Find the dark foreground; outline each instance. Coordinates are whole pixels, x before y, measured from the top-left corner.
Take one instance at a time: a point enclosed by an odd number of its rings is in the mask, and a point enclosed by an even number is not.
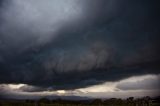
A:
[[[123,99],[118,99],[114,98],[102,100],[101,99],[87,100],[71,101],[73,100],[65,100],[59,99],[55,100],[51,100],[44,98],[43,98],[39,100],[1,100],[0,102],[0,106],[160,106],[160,97],[154,98],[147,97],[136,99],[132,98],[134,97],[130,97],[126,99],[121,100]]]

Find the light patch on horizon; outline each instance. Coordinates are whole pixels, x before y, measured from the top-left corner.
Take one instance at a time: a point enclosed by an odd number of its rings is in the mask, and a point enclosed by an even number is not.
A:
[[[8,84],[8,88],[9,87],[12,89],[19,89],[24,86],[28,86],[25,84]]]
[[[159,78],[160,76],[160,75],[146,75],[142,76],[136,76],[121,80],[122,81],[114,82],[107,82],[103,84],[93,86],[85,88],[77,89],[83,92],[89,92],[87,93],[96,92],[112,92],[119,91],[121,90],[117,88],[117,85],[123,83],[128,82],[133,83],[134,82],[138,82],[148,79],[150,79],[154,81],[154,80]]]
[[[92,93],[99,92],[114,92],[116,89],[116,83],[112,82],[106,82],[106,83],[98,85],[95,85],[90,87],[78,89],[79,90],[86,93],[91,93],[94,92]]]
[[[22,84],[3,84],[3,89],[8,89],[4,91],[6,91],[6,94],[8,90],[9,91],[13,93],[15,95],[29,96],[34,95],[34,97],[36,97],[41,96],[39,97],[46,96],[44,97],[56,95],[59,96],[77,96],[94,97],[100,97],[104,98],[109,97],[123,97],[123,98],[127,97],[131,95],[132,96],[138,97],[145,96],[151,96],[158,95],[159,90],[149,89],[139,89],[137,90],[133,89],[125,90],[118,88],[118,85],[125,83],[129,83],[128,82],[132,84],[132,83],[134,84],[137,82],[146,81],[144,80],[148,81],[148,79],[153,81],[151,82],[156,82],[160,75],[143,75],[145,76],[141,76],[131,77],[120,81],[114,82],[107,82],[103,84],[91,86],[89,87],[72,90],[48,90],[44,89],[44,91],[40,91],[28,92],[22,90],[24,89],[21,89],[25,86],[26,88],[27,86],[30,87],[30,85]],[[2,83],[0,86],[1,90],[2,88]],[[156,87],[158,86],[156,85],[152,85]],[[37,87],[33,87],[33,89],[35,88]],[[137,83],[140,84],[142,83]],[[150,83],[149,81],[148,83]],[[4,93],[3,91],[2,93]]]
[[[58,90],[56,91],[58,95],[65,95],[66,93],[66,91],[64,90]]]

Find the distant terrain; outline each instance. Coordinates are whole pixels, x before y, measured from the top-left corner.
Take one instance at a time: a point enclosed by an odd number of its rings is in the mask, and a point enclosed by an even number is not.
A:
[[[20,100],[6,99],[0,100],[0,106],[160,106],[160,97],[150,98],[149,96],[145,96],[147,97],[139,98],[130,97],[126,99],[115,98],[105,99],[101,100],[103,99],[93,99],[77,100],[72,100],[60,99],[62,98],[51,100],[46,98],[42,98],[38,100]]]

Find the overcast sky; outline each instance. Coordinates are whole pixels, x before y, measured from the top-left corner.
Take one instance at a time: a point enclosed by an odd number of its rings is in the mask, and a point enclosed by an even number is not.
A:
[[[104,97],[115,97],[124,97],[133,96],[138,97],[147,95],[152,96],[157,96],[160,88],[158,81],[160,76],[160,50],[159,43],[160,27],[159,4],[158,0],[88,0],[1,0],[0,3],[0,93],[0,97],[17,98],[28,98],[54,95],[71,96]]]

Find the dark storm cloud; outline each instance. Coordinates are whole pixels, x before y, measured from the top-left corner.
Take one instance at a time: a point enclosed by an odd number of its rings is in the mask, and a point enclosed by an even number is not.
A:
[[[159,67],[160,60],[159,51],[159,36],[160,32],[158,28],[160,27],[158,13],[159,10],[158,1],[142,0],[89,0],[85,1],[79,0],[68,0],[68,2],[65,0],[60,1],[58,0],[48,1],[39,0],[41,1],[25,0],[12,0],[11,2],[5,1],[2,4],[0,12],[1,23],[0,24],[0,83],[22,83],[39,86],[50,87],[53,89],[72,89],[89,86],[90,85],[102,83],[106,81],[115,81],[136,75],[151,74],[159,73],[160,68]]]

